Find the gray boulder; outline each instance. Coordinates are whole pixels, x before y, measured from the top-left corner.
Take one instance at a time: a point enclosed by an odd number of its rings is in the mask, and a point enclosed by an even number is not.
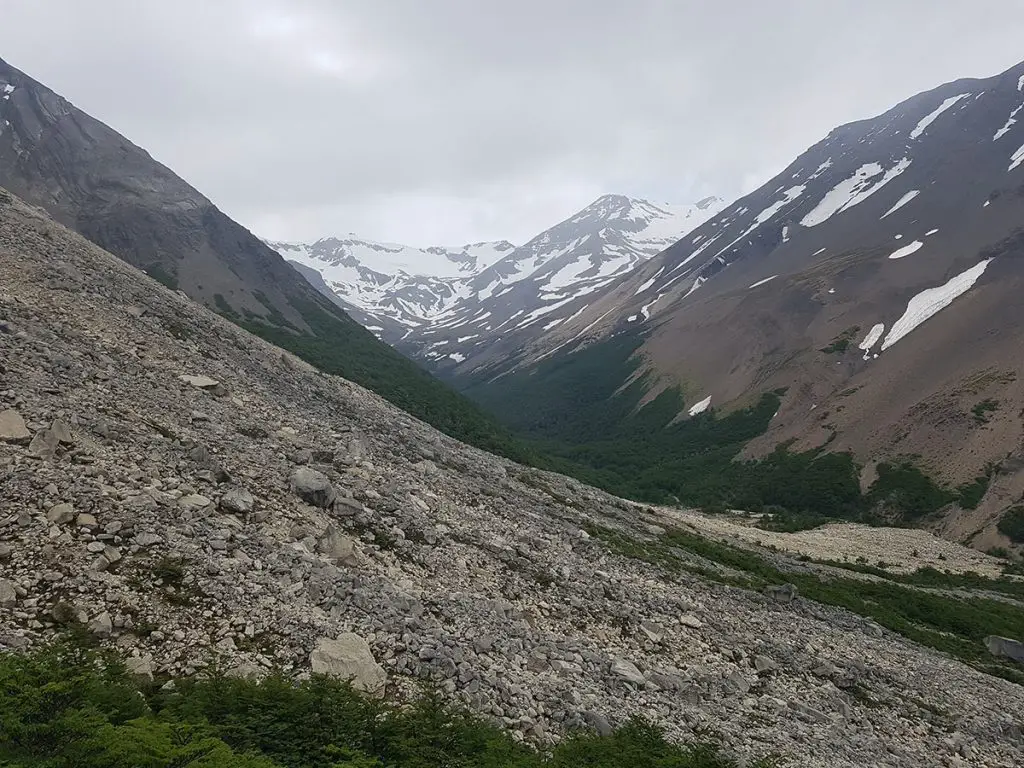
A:
[[[333,525],[329,525],[317,544],[317,551],[344,567],[356,568],[363,564],[363,558],[355,539],[344,534]]]
[[[18,444],[29,442],[32,436],[19,412],[12,409],[9,409],[0,411],[0,442],[5,442]]]
[[[375,660],[367,643],[360,636],[353,633],[345,633],[336,638],[320,638],[310,656],[312,673],[325,675],[338,679],[350,681],[353,687],[376,696],[383,696],[387,677],[386,672]]]
[[[242,488],[233,488],[225,492],[219,502],[222,509],[228,512],[239,514],[249,514],[254,508],[255,501],[251,493]]]
[[[987,636],[984,640],[986,647],[993,656],[1000,657],[1004,657],[1020,663],[1024,663],[1024,644],[1020,641],[1009,638],[997,636]]]
[[[301,465],[290,475],[290,486],[293,492],[309,504],[323,508],[328,507],[335,501],[336,493],[328,477],[321,472]]]
[[[17,603],[17,593],[14,584],[10,580],[4,579],[0,579],[0,608],[11,608]]]
[[[786,604],[791,603],[796,599],[798,593],[796,585],[787,583],[782,585],[769,585],[764,588],[764,594],[774,601]]]
[[[629,661],[621,659],[615,659],[611,665],[611,673],[627,682],[631,683],[638,686],[643,686],[646,681],[643,675],[636,666],[636,665]]]
[[[73,505],[69,503],[61,503],[55,505],[48,510],[46,517],[49,522],[57,524],[66,524],[72,522],[75,518],[75,513]]]

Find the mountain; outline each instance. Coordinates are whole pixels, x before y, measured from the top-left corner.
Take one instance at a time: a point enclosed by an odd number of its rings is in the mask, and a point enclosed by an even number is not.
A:
[[[309,244],[267,241],[267,244],[291,262],[316,271],[355,319],[391,343],[397,342],[410,329],[425,324],[463,297],[468,281],[515,248],[509,242],[477,243],[456,248],[436,247],[421,249],[401,245],[363,240],[350,236],[344,239],[325,238]]]
[[[341,374],[370,387],[393,402],[449,432],[495,449],[514,451],[503,432],[477,408],[374,337],[294,270],[282,257],[142,149],[15,68],[0,60],[0,184],[152,277],[331,372]]]
[[[712,197],[684,206],[659,205],[619,195],[607,195],[517,248],[505,241],[452,248],[419,249],[356,239],[323,239],[312,244],[268,243],[289,260],[316,269],[355,318],[403,351],[439,369],[506,347],[513,348],[521,336],[556,324],[584,309],[593,293],[674,243],[679,237],[719,211],[725,201]]]
[[[491,759],[461,759],[459,750],[489,745],[490,732],[437,706],[449,703],[542,748],[582,727],[607,733],[641,712],[675,741],[712,740],[744,766],[771,755],[800,766],[1020,765],[1024,762],[1015,638],[1024,636],[1018,584],[1000,576],[1002,561],[919,532],[840,525],[801,538],[749,528],[750,519],[705,516],[626,502],[558,474],[533,470],[464,445],[404,413],[358,385],[320,372],[144,275],[0,190],[0,675],[4,732],[0,752],[11,764],[166,765],[171,743],[189,748],[177,764],[271,765],[261,760],[230,761],[211,749],[220,733],[240,752],[286,745],[306,758],[273,760],[273,765],[539,765],[508,750]],[[76,638],[62,678],[10,674],[12,654],[42,646],[60,633]],[[83,643],[117,655],[152,697],[137,696],[126,683],[97,690],[83,660]],[[641,726],[628,754],[649,765],[731,765],[707,750],[678,760],[660,749],[650,729]],[[436,694],[417,721],[381,719],[382,706],[409,702],[425,681]],[[817,561],[844,557],[886,558],[892,571],[869,575]],[[299,682],[312,671],[387,697],[362,706],[328,681]],[[543,765],[619,765],[605,750]],[[163,709],[159,731],[138,722],[148,704]],[[409,753],[424,740],[408,732],[409,722],[423,722],[430,752]],[[914,578],[917,565],[948,567],[922,584]],[[205,703],[190,694],[189,677],[210,688]],[[394,747],[377,761],[359,757],[382,743]],[[231,678],[260,679],[278,674],[258,687]]]
[[[634,409],[676,388],[682,399],[660,423],[686,421],[710,410],[725,418],[766,396],[779,399],[777,408],[765,405],[764,434],[744,443],[742,457],[764,457],[781,444],[793,451],[818,450],[855,457],[862,491],[877,480],[879,462],[911,465],[945,485],[973,484],[972,496],[934,523],[955,537],[974,537],[981,547],[995,544],[995,520],[1024,495],[1024,398],[1019,382],[1024,374],[1024,314],[1018,311],[1024,275],[1024,63],[992,78],[959,80],[910,98],[879,116],[837,128],[762,187],[720,211],[686,237],[592,297],[583,311],[474,371],[464,363],[461,383],[498,411],[507,401],[506,419],[527,418],[522,402],[549,403],[581,385],[569,371],[598,367],[605,379],[589,406],[591,415],[608,410],[607,396],[632,386]],[[937,492],[920,509],[935,508],[944,497]]]

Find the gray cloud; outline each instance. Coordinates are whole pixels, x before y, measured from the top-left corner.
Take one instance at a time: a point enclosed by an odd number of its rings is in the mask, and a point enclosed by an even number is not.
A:
[[[8,0],[0,14],[0,55],[145,147],[250,228],[268,236],[297,239],[353,231],[372,237],[424,244],[495,238],[523,240],[607,191],[685,203],[711,193],[729,197],[750,190],[840,123],[875,115],[911,94],[959,77],[991,75],[1018,62],[1024,33],[1024,7],[1016,0],[722,0],[615,0],[336,0],[182,0],[172,3],[125,0]]]

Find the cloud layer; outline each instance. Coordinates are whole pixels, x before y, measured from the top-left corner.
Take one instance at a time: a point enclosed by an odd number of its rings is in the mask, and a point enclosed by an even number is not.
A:
[[[128,0],[9,0],[0,14],[0,55],[145,147],[253,231],[284,240],[350,232],[421,245],[505,238],[520,242],[608,191],[684,203],[712,193],[728,198],[749,191],[838,124],[876,114],[914,93],[959,77],[992,75],[1018,62],[1024,37],[1024,7],[1016,0],[773,0],[725,0],[717,3],[677,0],[520,0],[504,3],[469,0],[180,0],[174,4]]]

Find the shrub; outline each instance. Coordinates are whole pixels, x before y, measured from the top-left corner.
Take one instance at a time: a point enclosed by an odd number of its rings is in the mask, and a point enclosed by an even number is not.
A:
[[[523,744],[493,724],[445,703],[436,692],[427,691],[406,706],[368,698],[345,683],[318,676],[299,683],[275,676],[258,683],[221,677],[177,681],[174,690],[141,691],[114,655],[61,644],[29,654],[0,653],[0,764],[26,768],[164,768],[172,765],[193,768],[419,768],[577,768],[584,765],[594,768],[735,768],[735,763],[709,744],[679,745],[668,742],[659,728],[643,720],[632,720],[606,737],[589,732],[576,733],[546,754]]]
[[[997,525],[998,530],[1009,538],[1015,543],[1024,543],[1024,505],[1020,505],[1008,509],[1002,516]]]

